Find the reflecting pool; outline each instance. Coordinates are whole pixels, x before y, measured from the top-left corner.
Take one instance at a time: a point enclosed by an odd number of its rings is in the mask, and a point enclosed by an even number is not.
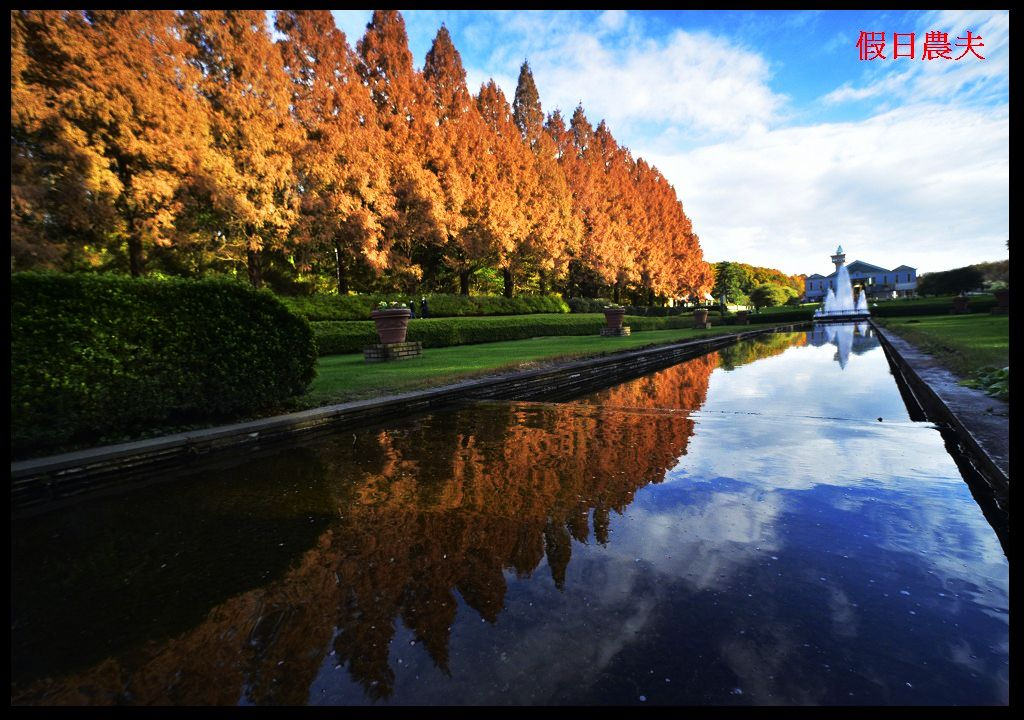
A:
[[[764,336],[565,403],[483,402],[266,451],[229,467],[16,521],[12,533],[12,703],[17,704],[1001,704],[1008,703],[1008,561],[935,426],[911,420],[871,328],[850,325]]]

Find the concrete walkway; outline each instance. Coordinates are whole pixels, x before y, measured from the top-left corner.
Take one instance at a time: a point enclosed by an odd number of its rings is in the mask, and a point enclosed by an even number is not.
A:
[[[958,378],[939,364],[935,358],[921,351],[894,333],[871,322],[897,370],[901,373],[929,418],[948,425],[955,433],[976,467],[990,485],[1001,501],[1000,505],[1008,509],[1009,469],[1009,405],[982,392],[959,384]]]

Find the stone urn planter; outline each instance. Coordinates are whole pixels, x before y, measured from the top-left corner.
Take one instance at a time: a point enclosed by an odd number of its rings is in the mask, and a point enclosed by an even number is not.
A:
[[[605,316],[606,328],[612,330],[616,330],[622,328],[625,311],[625,307],[613,308],[610,307],[603,310]]]
[[[951,312],[954,314],[964,314],[969,312],[968,307],[968,297],[962,295],[956,296],[952,299],[953,308]]]
[[[377,333],[382,344],[405,343],[408,324],[412,312],[407,307],[396,307],[394,308],[382,308],[371,312],[371,318],[375,321]]]
[[[749,311],[745,310],[741,310],[736,312],[736,325],[748,325],[750,321],[749,320]]]
[[[694,313],[694,326],[698,328],[705,328],[709,327],[708,319],[708,310],[705,308],[697,308]]]

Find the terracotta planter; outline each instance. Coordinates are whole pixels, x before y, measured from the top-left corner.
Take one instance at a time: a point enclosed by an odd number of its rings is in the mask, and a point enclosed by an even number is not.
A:
[[[964,296],[956,296],[952,298],[953,308],[952,312],[958,314],[968,312],[968,297]]]
[[[1009,305],[1009,289],[995,290],[994,294],[996,298],[1000,309],[1008,309]]]
[[[377,333],[382,344],[389,344],[405,342],[407,331],[408,322],[412,312],[407,308],[389,308],[372,311],[371,318],[375,321]]]
[[[702,326],[707,323],[708,314],[708,310],[705,308],[698,308],[694,313],[694,319],[695,325]]]
[[[609,329],[620,329],[622,326],[625,313],[625,308],[620,308],[616,309],[604,309],[604,313],[606,322],[606,327]]]

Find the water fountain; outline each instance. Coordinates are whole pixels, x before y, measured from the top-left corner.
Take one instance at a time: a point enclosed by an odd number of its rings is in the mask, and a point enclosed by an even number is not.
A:
[[[839,265],[836,274],[836,290],[830,288],[821,308],[814,312],[814,319],[824,321],[848,321],[852,319],[866,318],[869,314],[866,298],[866,293],[862,291],[859,298],[855,301],[853,290],[848,271],[844,265]]]

